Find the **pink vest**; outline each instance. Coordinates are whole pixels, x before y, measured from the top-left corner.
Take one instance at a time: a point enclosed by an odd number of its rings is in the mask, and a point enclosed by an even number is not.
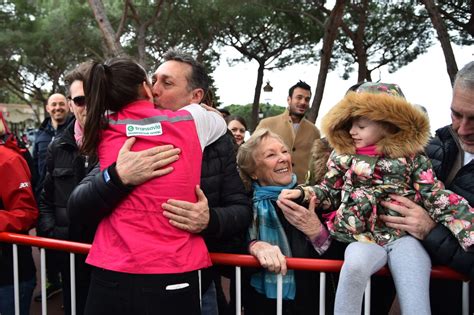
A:
[[[109,116],[109,127],[100,134],[101,139],[98,152],[101,169],[105,169],[116,160],[120,149],[127,137],[137,137],[131,151],[138,151],[159,145],[168,144],[181,148],[179,160],[172,164],[174,170],[170,174],[156,178],[136,187],[117,207],[111,214],[100,222],[86,263],[102,268],[115,271],[138,274],[158,274],[187,272],[211,266],[209,254],[202,237],[173,227],[163,215],[162,203],[172,198],[196,203],[195,187],[200,181],[202,151],[192,114],[184,110],[175,112],[156,109],[152,103],[145,101],[138,101],[128,105],[119,112]]]

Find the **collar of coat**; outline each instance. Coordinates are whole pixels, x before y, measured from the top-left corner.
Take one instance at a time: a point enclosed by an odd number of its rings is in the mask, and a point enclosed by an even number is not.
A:
[[[399,131],[380,140],[377,144],[377,150],[390,158],[396,158],[413,155],[422,152],[429,140],[430,136],[430,132],[429,121],[427,115],[401,97],[397,97],[386,94],[358,93],[350,92],[326,114],[322,121],[322,130],[332,148],[339,154],[355,154],[355,148],[351,137],[349,131],[352,119],[363,116],[374,121],[381,121],[388,122],[398,127]]]

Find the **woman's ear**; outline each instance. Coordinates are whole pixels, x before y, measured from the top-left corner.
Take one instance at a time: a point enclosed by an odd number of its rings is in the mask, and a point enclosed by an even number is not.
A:
[[[141,90],[142,97],[149,100],[149,101],[153,102],[153,94],[152,89],[150,84],[145,80],[142,84],[140,91]]]

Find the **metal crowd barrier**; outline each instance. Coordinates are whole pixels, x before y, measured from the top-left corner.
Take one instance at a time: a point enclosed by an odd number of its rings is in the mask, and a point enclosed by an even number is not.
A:
[[[0,242],[12,243],[13,249],[15,314],[19,315],[19,291],[18,258],[17,245],[28,245],[38,247],[40,251],[41,277],[41,292],[42,296],[46,296],[46,284],[45,249],[51,249],[65,251],[70,253],[71,308],[71,314],[76,315],[75,282],[75,254],[88,254],[91,245],[87,244],[27,235],[4,232],[0,232]],[[325,314],[325,304],[326,272],[339,272],[342,266],[343,261],[319,259],[291,258],[287,258],[287,265],[288,269],[320,272],[320,303],[319,314]],[[241,315],[241,267],[260,267],[259,263],[253,256],[247,255],[228,254],[218,253],[211,253],[210,256],[214,265],[222,265],[235,266],[236,272],[236,314]],[[469,278],[445,266],[433,266],[430,277],[435,278],[463,281],[462,292],[462,315],[468,315],[469,309]],[[276,315],[282,315],[282,276],[278,274],[277,285],[277,302]],[[365,292],[365,296],[364,315],[370,315],[370,279]],[[385,267],[376,273],[376,275],[390,275],[389,268]],[[47,315],[46,299],[42,298],[42,314]]]

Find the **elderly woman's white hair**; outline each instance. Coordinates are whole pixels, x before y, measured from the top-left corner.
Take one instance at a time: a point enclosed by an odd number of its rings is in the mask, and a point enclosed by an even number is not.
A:
[[[237,155],[237,164],[239,168],[240,175],[245,186],[247,190],[251,190],[251,182],[257,178],[252,178],[252,174],[255,172],[256,168],[255,153],[263,140],[270,137],[276,139],[286,146],[284,142],[281,137],[266,128],[262,128],[255,131],[247,141],[240,146]]]

